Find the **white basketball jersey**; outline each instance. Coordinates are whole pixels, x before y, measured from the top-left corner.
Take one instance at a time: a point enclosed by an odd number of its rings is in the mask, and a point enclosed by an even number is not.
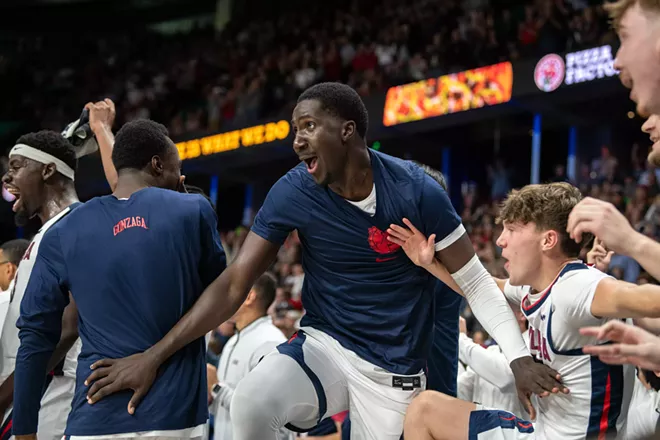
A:
[[[610,439],[623,438],[634,382],[634,366],[612,366],[602,363],[598,358],[583,354],[582,347],[600,343],[596,339],[581,335],[579,331],[581,327],[602,325],[610,319],[596,318],[591,313],[591,305],[598,282],[609,276],[576,260],[567,264],[549,287],[543,292],[532,295],[528,293],[530,289],[506,288],[505,295],[521,302],[521,308],[529,322],[529,348],[536,360],[560,372],[563,383],[570,391],[569,395],[557,394],[538,400],[537,420],[535,426],[538,439],[580,440],[587,438]]]
[[[0,337],[0,384],[15,370],[16,358],[20,344],[19,333],[16,324],[20,314],[20,306],[34,266],[38,252],[40,243],[47,230],[72,210],[68,207],[43,225],[33,239],[20,262],[11,293],[9,306]],[[81,348],[81,343],[79,338],[66,356],[63,368],[64,376],[76,379],[77,358]]]

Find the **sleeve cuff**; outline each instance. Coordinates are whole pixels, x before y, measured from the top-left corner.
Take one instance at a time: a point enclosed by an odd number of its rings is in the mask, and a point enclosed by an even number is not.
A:
[[[435,251],[437,252],[442,250],[450,246],[465,234],[466,230],[461,222],[457,228],[443,239],[435,244]]]

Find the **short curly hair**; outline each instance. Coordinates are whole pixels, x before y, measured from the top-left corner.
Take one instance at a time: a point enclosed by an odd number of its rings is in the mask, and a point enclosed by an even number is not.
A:
[[[138,119],[125,123],[115,136],[115,142],[112,154],[112,161],[117,171],[124,169],[134,169],[143,170],[151,161],[152,157],[157,155],[162,158],[173,145],[166,127],[161,124],[151,120],[145,119]]]
[[[310,87],[303,92],[299,97],[297,103],[307,100],[318,100],[321,104],[323,109],[327,112],[342,119],[354,121],[356,125],[356,130],[360,137],[365,139],[368,128],[368,112],[366,107],[359,95],[354,89],[347,85],[335,82],[323,82]]]
[[[582,199],[582,195],[579,189],[566,182],[559,182],[555,183],[527,185],[521,189],[511,191],[502,203],[497,222],[518,223],[527,224],[531,222],[535,224],[538,230],[553,230],[557,232],[560,238],[560,248],[567,257],[578,257],[584,245],[590,242],[593,237],[589,234],[583,234],[581,243],[577,243],[566,233],[568,218],[572,210]]]
[[[617,30],[619,30],[622,18],[628,10],[638,4],[645,13],[653,12],[657,14],[660,13],[660,0],[616,0],[604,4],[604,8],[608,14],[612,25]]]
[[[70,167],[75,171],[77,167],[77,160],[75,150],[72,144],[58,132],[47,130],[34,132],[23,135],[16,140],[16,144],[24,144],[48,154],[60,160]]]

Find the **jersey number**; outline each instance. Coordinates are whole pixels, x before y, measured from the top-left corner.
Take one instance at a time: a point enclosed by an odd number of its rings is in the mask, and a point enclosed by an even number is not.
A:
[[[540,360],[544,360],[548,362],[551,362],[547,346],[548,346],[546,339],[541,331],[531,327],[529,328],[530,344],[530,351]]]

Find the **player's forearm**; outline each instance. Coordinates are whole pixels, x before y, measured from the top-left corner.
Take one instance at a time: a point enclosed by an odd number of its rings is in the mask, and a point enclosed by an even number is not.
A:
[[[464,296],[463,292],[446,268],[437,258],[434,258],[432,264],[428,266],[424,266],[426,270],[445,284],[457,293]]]
[[[462,269],[452,275],[452,277],[463,291],[473,313],[487,332],[497,341],[509,363],[516,359],[530,355],[522,336],[517,322],[504,296],[495,282],[475,255]]]
[[[488,350],[477,344],[471,339],[462,333],[459,338],[459,351],[462,357],[470,367],[476,374],[501,390],[514,385],[515,379],[506,359],[499,353]]]
[[[37,432],[38,418],[41,397],[47,372],[47,364],[54,351],[48,337],[29,330],[20,329],[21,344],[17,356],[14,378],[13,434],[16,436],[33,434]]]
[[[95,132],[100,151],[105,177],[112,191],[114,191],[117,184],[117,172],[112,161],[112,152],[114,144],[114,136],[111,130],[111,128],[104,124],[103,126],[96,128]]]
[[[240,268],[235,265],[230,265],[214,282],[209,285],[193,306],[165,337],[147,351],[155,360],[159,366],[176,352],[190,343],[198,339],[230,318],[238,309],[245,299],[252,284],[237,273]]]
[[[613,304],[610,305],[615,309],[610,313],[606,314],[606,317],[617,318],[660,318],[660,286],[650,284],[638,285],[617,281],[619,291],[613,296]]]

